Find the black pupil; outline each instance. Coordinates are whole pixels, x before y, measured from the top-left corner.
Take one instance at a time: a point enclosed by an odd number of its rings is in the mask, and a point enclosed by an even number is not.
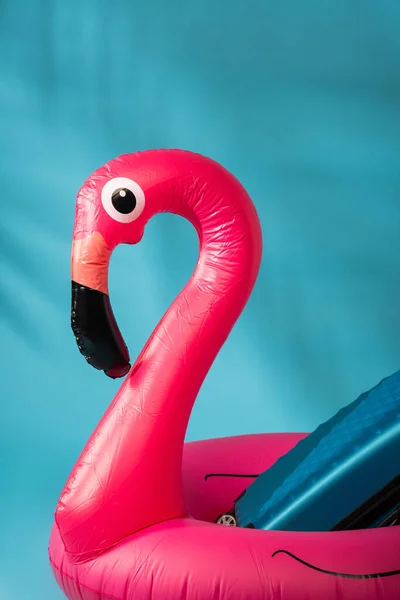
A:
[[[135,209],[136,205],[136,198],[133,192],[126,188],[119,188],[113,192],[112,197],[112,203],[115,209],[120,213],[125,214],[129,214]]]

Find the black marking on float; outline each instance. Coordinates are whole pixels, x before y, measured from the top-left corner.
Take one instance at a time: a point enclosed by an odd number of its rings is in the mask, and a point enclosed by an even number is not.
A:
[[[209,478],[214,477],[224,477],[245,478],[255,478],[259,477],[259,474],[237,474],[217,473],[213,473],[209,474],[206,474],[205,477],[206,482]]]
[[[368,574],[354,574],[344,573],[323,569],[309,563],[298,557],[292,553],[286,550],[277,550],[272,554],[272,558],[279,554],[285,554],[305,566],[323,574],[338,577],[350,579],[375,579],[393,576],[400,575],[400,569],[384,572]]]

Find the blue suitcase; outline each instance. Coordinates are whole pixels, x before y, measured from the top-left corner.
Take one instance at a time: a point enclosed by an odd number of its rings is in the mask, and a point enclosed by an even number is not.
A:
[[[296,446],[256,479],[236,501],[234,511],[238,526],[269,530],[318,531],[375,526],[385,517],[389,519],[400,499],[400,370],[361,396],[302,440]]]

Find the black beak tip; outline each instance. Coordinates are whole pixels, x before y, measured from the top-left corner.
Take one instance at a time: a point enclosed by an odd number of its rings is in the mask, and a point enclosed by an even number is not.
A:
[[[113,379],[121,378],[125,376],[129,371],[131,367],[130,363],[111,368],[104,371],[107,376]]]
[[[90,365],[99,370],[103,370],[107,376],[114,379],[124,377],[130,369],[129,353],[123,341],[111,309],[109,296],[101,292],[72,281],[72,288],[71,325],[80,351]]]

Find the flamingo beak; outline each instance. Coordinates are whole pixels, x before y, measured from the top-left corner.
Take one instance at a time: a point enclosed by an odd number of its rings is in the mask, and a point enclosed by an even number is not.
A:
[[[71,262],[72,272],[72,288],[71,325],[80,351],[86,359],[88,363],[97,369],[102,370],[111,378],[123,377],[130,370],[129,354],[118,327],[111,306],[108,291],[108,269],[111,252],[101,234],[97,232],[73,242]]]

